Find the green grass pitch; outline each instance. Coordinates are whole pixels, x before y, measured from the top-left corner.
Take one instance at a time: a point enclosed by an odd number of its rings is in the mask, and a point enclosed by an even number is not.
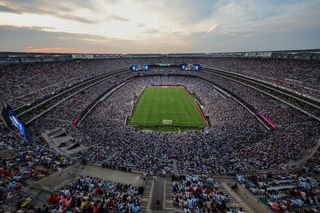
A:
[[[161,86],[157,87],[146,87],[135,106],[131,118],[128,119],[128,124],[136,126],[147,126],[168,127],[172,126],[177,127],[204,127],[208,125],[203,115],[198,106],[195,102],[192,96],[188,93],[184,87],[172,87]]]

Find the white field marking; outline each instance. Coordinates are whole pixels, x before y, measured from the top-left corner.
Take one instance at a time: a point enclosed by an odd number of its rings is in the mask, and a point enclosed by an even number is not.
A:
[[[148,111],[145,116],[143,124],[144,123],[145,124],[146,123],[146,119],[149,113]]]
[[[186,113],[188,120],[189,121],[187,122],[192,123],[190,118],[188,114],[189,113],[184,112],[185,115]]]

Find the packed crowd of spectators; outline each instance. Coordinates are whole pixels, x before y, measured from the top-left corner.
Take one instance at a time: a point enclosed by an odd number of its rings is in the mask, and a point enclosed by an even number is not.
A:
[[[249,59],[243,58],[217,58],[210,60],[204,60],[203,62],[205,66],[223,69],[230,71],[247,75],[259,79],[276,84],[280,86],[295,90],[315,97],[320,99],[320,64],[319,60],[299,60],[289,59],[285,60],[281,59],[271,59],[253,58]]]
[[[220,183],[211,177],[191,176],[173,176],[172,190],[173,194],[173,201],[175,207],[184,209],[184,212],[196,213],[205,212],[218,212],[239,213],[243,212],[241,208],[230,207],[228,204],[230,201],[228,194],[223,191]]]
[[[128,167],[132,169],[172,173],[172,159],[177,159],[179,172],[186,173],[216,173],[231,174],[239,172],[248,172],[255,169],[264,170],[283,167],[290,160],[297,158],[316,143],[316,136],[319,131],[317,124],[302,114],[281,105],[275,108],[275,104],[280,104],[245,87],[238,86],[218,78],[210,79],[216,83],[230,89],[262,112],[278,126],[277,131],[267,133],[251,114],[232,100],[224,97],[220,94],[214,91],[212,87],[196,79],[188,77],[178,77],[159,76],[139,78],[128,83],[117,91],[99,106],[85,121],[83,127],[78,129],[65,122],[59,122],[59,119],[71,120],[97,96],[103,92],[103,88],[111,87],[113,84],[109,82],[104,83],[72,98],[61,105],[35,124],[38,131],[57,127],[65,127],[86,146],[90,147],[90,152],[85,154],[90,159],[96,162],[107,163],[111,165]],[[211,126],[202,131],[192,131],[175,134],[163,132],[138,132],[132,127],[125,125],[125,120],[130,115],[134,104],[145,87],[152,84],[157,85],[185,85],[189,91],[199,97],[203,107],[204,114],[209,116]],[[228,144],[224,141],[233,141]],[[256,150],[251,153],[247,150]],[[306,131],[309,134],[301,134]],[[197,152],[193,152],[196,147]]]
[[[91,212],[95,213],[102,212],[128,212],[135,213],[140,210],[141,197],[143,192],[143,186],[138,187],[131,185],[122,184],[100,179],[95,177],[87,176],[80,176],[76,181],[62,188],[59,192],[51,194],[48,199],[48,203],[44,205],[37,210],[39,212]]]
[[[305,150],[315,145],[319,129],[316,122],[306,121],[306,117],[289,108],[279,106],[275,112],[274,102],[263,104],[260,99],[267,101],[267,97],[261,96],[250,98],[253,93],[245,88],[227,84],[218,83],[238,92],[249,103],[269,117],[279,127],[276,131],[266,132],[261,124],[248,112],[232,100],[224,97],[214,91],[212,87],[196,79],[188,77],[178,77],[159,76],[155,77],[146,77],[130,82],[120,89],[99,106],[87,119],[84,123],[83,131],[87,133],[93,140],[86,144],[96,151],[88,153],[88,158],[121,166],[125,166],[135,169],[149,170],[156,172],[172,172],[172,159],[176,159],[180,173],[194,174],[213,173],[234,174],[239,171],[246,172],[257,170],[281,169],[290,160],[297,158],[302,155]],[[147,85],[185,85],[190,92],[201,98],[204,114],[209,116],[211,126],[202,131],[189,131],[176,134],[165,132],[136,131],[133,127],[123,125],[126,119],[130,115],[135,101]],[[301,134],[306,131],[309,134]]]
[[[283,169],[287,163],[302,156],[305,151],[313,147],[317,142],[320,131],[319,124],[303,114],[249,88],[215,76],[211,76],[200,72],[199,75],[233,92],[266,116],[278,127],[275,131],[267,132],[264,128],[250,113],[237,103],[214,90],[211,86],[193,77],[151,76],[132,80],[119,89],[98,106],[79,128],[71,125],[71,121],[93,101],[106,90],[113,87],[133,74],[127,74],[118,76],[96,85],[72,97],[32,124],[29,128],[33,144],[22,144],[21,139],[0,125],[0,175],[0,202],[14,197],[17,190],[27,178],[38,179],[73,163],[75,159],[85,157],[91,161],[117,167],[154,173],[174,173],[173,160],[177,160],[177,168],[181,174],[234,174]],[[142,64],[143,59],[107,59],[98,60],[18,64],[2,67],[0,78],[0,97],[14,107],[19,106],[62,89],[76,82],[136,63]],[[198,98],[204,114],[209,117],[210,126],[200,131],[188,131],[176,133],[168,132],[155,132],[144,130],[140,131],[125,124],[126,120],[132,113],[133,107],[145,87],[150,85],[181,85]],[[192,63],[199,63],[210,66],[234,70],[238,72],[265,80],[318,97],[319,91],[319,62],[292,61],[257,59],[220,59],[193,59]],[[70,159],[59,156],[41,139],[40,131],[56,128],[63,128],[88,149],[77,154]],[[319,150],[307,163],[305,168],[319,173]],[[162,59],[148,59],[150,63],[184,63],[186,59],[160,58]],[[181,73],[176,67],[150,71],[157,73]]]
[[[290,160],[298,159],[303,155],[305,150],[314,146],[318,141],[319,129],[318,127],[319,123],[306,115],[296,110],[291,108],[276,100],[272,100],[267,96],[260,93],[251,88],[231,82],[221,78],[205,75],[208,79],[217,84],[227,88],[253,106],[257,110],[263,114],[277,125],[277,130],[269,134],[265,134],[260,143],[255,144],[255,146],[250,149],[253,152],[239,153],[247,157],[252,154],[251,161],[254,162],[261,159],[260,157],[265,158],[265,155],[257,155],[257,153],[267,153],[270,155],[267,159],[266,163],[275,164],[284,160],[287,162]],[[260,170],[265,168],[259,168]]]
[[[83,80],[92,78],[99,75],[123,68],[128,68],[128,72],[131,64],[141,64],[146,63],[145,59],[131,58],[133,59],[110,59],[88,60],[78,60],[58,62],[19,63],[0,67],[0,98],[10,103],[12,107],[16,107],[36,101],[49,95],[53,92],[57,92],[66,88],[70,85],[72,85]],[[158,58],[149,58],[148,61],[150,64],[155,63],[160,63],[166,59]],[[175,59],[176,62],[183,63],[184,59]]]
[[[320,62],[316,60],[312,61],[300,60],[264,59],[218,58],[185,58],[181,57],[173,58],[164,58],[142,58],[83,60],[78,60],[59,62],[42,62],[36,63],[14,64],[0,67],[1,71],[0,85],[2,98],[10,102],[15,107],[28,103],[62,89],[79,81],[121,68],[128,67],[132,64],[140,64],[147,63],[151,64],[162,63],[180,64],[185,63],[198,63],[204,66],[224,69],[254,77],[305,93],[319,98],[319,72]]]
[[[304,172],[304,175],[299,174],[292,174],[274,175],[270,174],[259,174],[246,177],[238,176],[239,183],[244,184],[247,189],[252,193],[258,197],[261,201],[268,205],[275,212],[309,212],[305,210],[310,210],[310,212],[319,208],[320,204],[320,182],[309,174]]]
[[[305,150],[313,146],[316,142],[315,137],[319,131],[317,124],[301,114],[246,87],[232,83],[218,77],[201,74],[206,78],[234,92],[272,120],[278,127],[277,131],[266,133],[261,125],[243,108],[233,101],[214,91],[212,87],[196,79],[188,77],[174,77],[162,76],[141,78],[130,82],[116,92],[99,106],[95,112],[86,121],[83,130],[72,127],[69,122],[73,119],[90,103],[107,89],[124,80],[126,75],[116,77],[93,87],[79,94],[64,102],[35,124],[34,132],[57,127],[66,127],[77,139],[97,152],[89,152],[90,159],[120,166],[126,166],[134,169],[158,172],[172,172],[172,159],[178,159],[178,169],[183,173],[229,173],[246,172],[256,169],[264,170],[278,168],[285,165],[289,161],[302,155]],[[202,104],[204,114],[208,116],[211,126],[202,131],[191,131],[178,134],[155,132],[137,132],[134,128],[124,125],[126,118],[130,116],[134,104],[145,86],[152,85],[185,85],[189,91],[197,96]],[[175,69],[168,70],[164,72],[175,73]],[[72,63],[82,64],[82,61]],[[300,134],[306,131],[310,134]],[[228,144],[224,141],[233,141]],[[247,150],[255,150],[251,153]],[[144,157],[140,158],[142,152]],[[160,68],[157,72],[161,72]],[[156,148],[160,145],[160,149]]]
[[[48,147],[45,143],[33,144],[21,143],[22,140],[2,126],[0,133],[0,203],[17,200],[18,190],[28,180],[38,180],[46,176],[72,164],[73,164],[73,161],[57,154]]]
[[[116,69],[116,65],[112,66],[111,63],[104,63],[101,61],[92,61],[88,62],[78,61],[68,61],[66,62],[62,62],[15,64],[6,66],[2,68],[1,89],[3,97],[8,102],[14,107],[30,102],[34,99],[42,97],[59,90],[78,81],[103,73],[108,69]]]

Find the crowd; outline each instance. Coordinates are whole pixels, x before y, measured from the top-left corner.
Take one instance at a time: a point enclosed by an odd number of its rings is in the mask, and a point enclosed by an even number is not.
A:
[[[195,213],[206,212],[218,212],[239,213],[243,212],[241,208],[237,208],[231,207],[227,204],[230,202],[228,195],[223,192],[221,184],[210,177],[190,176],[173,176],[172,190],[173,194],[173,198],[174,206],[178,208],[183,208],[185,212]]]
[[[276,84],[280,86],[292,89],[315,97],[320,99],[320,62],[317,60],[299,60],[289,59],[285,60],[281,59],[271,59],[253,58],[249,59],[243,58],[219,58],[212,60],[204,60],[203,62],[205,66],[219,68],[247,75],[259,79]]]
[[[33,144],[21,144],[21,139],[0,125],[0,202],[13,198],[17,190],[27,178],[38,179],[71,164],[77,159],[84,156],[90,161],[107,165],[113,168],[119,167],[153,173],[174,173],[173,161],[177,161],[177,168],[181,174],[245,174],[254,171],[282,170],[288,163],[300,157],[317,143],[320,131],[319,124],[305,115],[247,87],[213,76],[200,72],[199,75],[233,92],[266,116],[277,126],[277,130],[269,132],[246,110],[231,99],[218,92],[211,86],[195,78],[184,76],[152,76],[136,79],[129,82],[115,92],[98,106],[79,128],[71,125],[71,121],[102,93],[128,78],[128,74],[118,76],[96,85],[80,93],[66,101],[33,123],[28,129]],[[135,63],[142,63],[143,59],[106,59],[102,60],[36,63],[11,65],[1,68],[0,89],[1,99],[6,100],[14,107],[30,102],[36,98],[47,95],[79,81]],[[125,124],[126,120],[132,113],[133,107],[145,87],[151,85],[184,85],[188,91],[199,99],[203,112],[209,119],[210,126],[200,131],[186,131],[177,133],[165,132],[139,131]],[[202,59],[192,59],[194,63],[234,70],[318,97],[319,91],[319,62],[254,59],[219,59],[214,60]],[[68,158],[61,157],[49,148],[40,136],[41,131],[58,127],[63,128],[88,149]],[[319,173],[320,154],[319,150],[305,165],[305,170]],[[185,58],[148,59],[150,63],[185,63]],[[156,73],[181,73],[176,67],[150,71]],[[51,208],[61,207],[58,203]],[[282,202],[277,205],[283,206]],[[95,206],[94,202],[90,207]]]
[[[318,127],[319,123],[311,119],[307,115],[303,114],[296,110],[287,106],[276,100],[272,100],[267,96],[260,93],[251,88],[228,81],[218,77],[206,76],[206,77],[217,84],[227,88],[250,104],[277,125],[277,130],[269,134],[265,134],[263,138],[260,139],[261,142],[249,149],[253,152],[238,153],[249,158],[252,154],[251,161],[256,162],[262,158],[259,157],[265,158],[269,164],[274,164],[285,161],[286,163],[290,160],[294,160],[300,158],[305,153],[304,151],[314,146],[318,141],[319,129]],[[257,154],[260,153],[268,154],[270,155],[266,158],[262,155]],[[258,169],[262,170],[266,168],[258,167]]]
[[[35,181],[40,179],[63,168],[73,164],[73,161],[57,154],[48,147],[45,143],[40,144],[20,144],[21,139],[3,127],[1,127],[0,136],[0,185],[0,203],[9,202],[13,200],[17,200],[18,194],[18,189],[29,180]]]
[[[258,174],[246,177],[237,178],[241,184],[244,184],[247,189],[255,195],[263,202],[267,204],[275,212],[313,212],[317,209],[319,209],[320,203],[320,182],[316,179],[306,173],[304,175],[298,174],[294,174],[274,175],[270,174]]]
[[[30,103],[48,96],[53,92],[57,92],[66,89],[67,87],[83,80],[92,78],[99,75],[123,68],[129,68],[131,64],[141,64],[146,63],[146,58],[119,59],[107,59],[85,60],[77,60],[58,62],[19,63],[0,67],[0,96],[2,100],[5,100],[11,104],[11,106],[16,107]],[[183,63],[188,59],[180,58],[171,59],[165,58],[147,58],[149,64],[162,63]]]
[[[59,62],[42,62],[36,63],[14,64],[0,67],[1,71],[0,85],[1,97],[9,102],[15,107],[28,103],[62,89],[79,81],[121,68],[128,67],[132,64],[140,64],[147,63],[151,64],[162,63],[180,64],[185,63],[198,63],[204,66],[224,69],[233,71],[254,77],[305,93],[319,98],[319,73],[320,65],[319,61],[268,59],[215,58],[185,58],[181,57],[171,58],[158,58],[153,58],[102,59],[96,60],[78,60]]]
[[[153,58],[111,59],[89,60],[84,61],[80,60],[61,62],[49,62],[17,64],[10,65],[0,68],[1,72],[0,85],[3,98],[8,101],[14,106],[18,106],[35,100],[62,89],[79,81],[93,77],[119,68],[128,67],[132,64],[144,64],[147,60],[149,64],[162,63],[180,64],[185,63],[199,63],[204,66],[224,69],[233,71],[254,77],[305,93],[319,98],[319,87],[316,86],[319,84],[319,61],[291,60],[269,59],[250,59],[228,58],[182,58]],[[50,72],[42,72],[45,70],[50,70]]]
[[[140,78],[129,82],[117,91],[101,104],[97,108],[95,112],[87,118],[82,128],[78,129],[69,123],[96,98],[107,89],[126,79],[126,75],[119,76],[97,85],[79,94],[64,102],[55,109],[39,120],[35,122],[31,130],[35,132],[58,127],[64,127],[79,141],[90,148],[90,152],[84,154],[90,159],[98,162],[140,170],[155,172],[172,172],[172,160],[176,158],[179,171],[183,173],[211,173],[234,174],[240,172],[248,172],[256,169],[265,170],[284,167],[290,160],[297,158],[316,143],[315,137],[319,132],[316,123],[310,120],[305,116],[266,97],[249,88],[229,82],[218,77],[200,74],[204,77],[232,91],[242,98],[273,121],[278,127],[277,131],[266,132],[253,116],[235,102],[215,91],[210,85],[190,77],[175,77],[161,76]],[[130,116],[134,103],[147,85],[183,85],[201,101],[204,114],[209,117],[210,126],[203,131],[189,131],[176,134],[161,132],[153,132],[137,131],[132,127],[124,125],[126,118]],[[173,73],[177,70],[168,68],[165,72]]]
[[[88,212],[98,213],[99,212],[127,212],[134,213],[139,212],[140,208],[141,198],[143,191],[143,186],[137,187],[136,186],[117,183],[89,176],[80,176],[76,181],[64,187],[57,193],[52,193],[49,197],[47,203],[35,210],[38,212]]]
[[[155,77],[144,77],[128,83],[105,101],[87,119],[84,123],[83,131],[93,139],[86,144],[96,151],[88,153],[88,158],[121,166],[125,166],[135,169],[149,170],[155,172],[172,172],[172,159],[176,159],[180,173],[195,174],[212,173],[235,174],[240,171],[247,172],[258,170],[280,169],[291,160],[299,157],[307,149],[313,146],[316,142],[316,137],[319,132],[316,122],[309,120],[292,109],[281,106],[274,110],[274,102],[262,104],[268,97],[261,96],[250,98],[252,94],[256,95],[253,91],[249,91],[242,87],[237,87],[226,82],[221,82],[215,79],[219,84],[236,91],[242,97],[272,120],[279,127],[276,131],[268,132],[255,119],[252,115],[232,100],[224,97],[220,94],[214,91],[212,87],[193,78],[187,77],[176,77],[159,76]],[[191,131],[174,134],[166,132],[155,132],[137,131],[132,127],[123,125],[126,119],[131,113],[134,102],[145,87],[152,84],[159,85],[185,85],[190,92],[201,98],[204,114],[209,116],[211,126],[202,131]]]
[[[198,174],[209,173],[235,174],[239,172],[249,172],[253,170],[265,170],[282,168],[286,163],[303,155],[304,150],[314,146],[319,129],[316,123],[292,109],[284,106],[248,88],[231,83],[218,78],[205,77],[232,91],[254,106],[277,125],[278,129],[272,132],[266,132],[261,124],[257,122],[253,116],[235,102],[218,93],[210,86],[194,78],[186,77],[151,76],[137,79],[126,84],[97,107],[94,112],[86,119],[81,128],[76,128],[68,123],[74,118],[97,96],[109,87],[113,86],[116,82],[106,82],[98,85],[66,101],[34,124],[34,131],[63,127],[68,129],[76,139],[89,148],[90,152],[84,154],[91,160],[111,165],[152,172],[164,172],[169,173],[173,171],[172,160],[176,158],[179,171],[183,173],[194,173]],[[191,131],[174,134],[166,132],[155,132],[137,131],[132,127],[125,125],[125,119],[130,116],[134,103],[147,85],[185,85],[190,92],[200,98],[204,114],[208,116],[211,126],[202,131]],[[60,122],[64,119],[68,122]],[[118,81],[122,81],[120,76]],[[79,153],[80,156],[85,153]]]

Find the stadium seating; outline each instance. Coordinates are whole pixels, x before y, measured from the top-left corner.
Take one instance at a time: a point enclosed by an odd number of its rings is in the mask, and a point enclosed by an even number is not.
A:
[[[212,209],[228,211],[228,199],[214,180],[198,178],[197,174],[210,176],[215,174],[233,176],[240,174],[246,177],[243,183],[251,192],[272,208],[281,210],[294,208],[299,211],[319,204],[319,181],[313,177],[319,173],[320,151],[315,151],[319,144],[319,122],[296,110],[251,88],[201,71],[205,66],[232,71],[282,86],[319,99],[319,61],[313,61],[274,59],[159,57],[144,58],[106,59],[14,64],[1,67],[0,90],[1,99],[6,101],[14,108],[48,96],[84,80],[125,67],[129,68],[128,72],[111,78],[95,85],[71,97],[29,125],[27,132],[33,144],[22,145],[19,136],[0,125],[0,202],[12,201],[19,197],[19,189],[30,181],[36,181],[74,164],[82,159],[86,161],[125,171],[145,173],[156,175],[186,174],[173,179],[173,202],[177,209]],[[151,85],[184,86],[198,100],[204,115],[208,118],[209,126],[200,130],[192,130],[176,133],[161,131],[140,130],[126,124],[126,119],[131,116],[136,102],[144,88]],[[137,188],[108,182],[92,177],[82,177],[77,181],[51,196],[46,209],[65,211],[72,207],[93,211],[98,208],[129,209],[133,212],[139,211],[142,197]],[[52,150],[41,136],[42,132],[58,128],[65,129],[76,142],[87,148],[68,156],[63,156]],[[217,91],[213,84],[226,88],[269,118],[278,128],[274,131],[267,131],[251,113],[232,99]],[[179,66],[173,67],[150,67],[149,72],[130,72],[130,64],[146,64],[151,65],[156,63],[175,64],[200,64],[202,68],[199,72],[181,71]],[[125,83],[104,100],[99,103],[78,128],[70,122],[106,91],[120,84]],[[24,196],[19,204],[30,207],[31,200]],[[299,160],[307,154],[311,156],[300,169]],[[113,198],[107,201],[103,194],[114,194]],[[283,176],[270,174],[287,171]],[[195,77],[195,75],[213,83],[211,84]],[[100,187],[101,183],[114,187]],[[292,167],[303,174],[291,171]],[[275,190],[264,189],[266,185]],[[39,112],[35,111],[30,115],[35,115]],[[252,175],[253,171],[260,175]],[[202,196],[213,198],[208,200]],[[283,187],[282,183],[289,183]],[[187,190],[190,185],[195,186]],[[194,189],[201,187],[201,191]]]

